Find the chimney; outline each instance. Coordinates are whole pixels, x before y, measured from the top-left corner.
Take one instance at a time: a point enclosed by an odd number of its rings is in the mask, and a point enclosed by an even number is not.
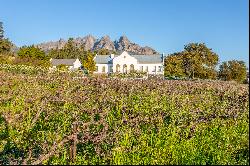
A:
[[[165,56],[163,52],[162,55],[162,63],[164,67],[164,62]]]
[[[162,54],[162,58],[161,56],[162,60],[166,57],[163,56],[165,56],[163,52]]]

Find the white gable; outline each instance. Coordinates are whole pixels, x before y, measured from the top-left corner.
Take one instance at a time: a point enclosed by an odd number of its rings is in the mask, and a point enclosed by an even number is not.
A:
[[[124,51],[123,51],[121,55],[118,56],[113,59],[113,64],[115,65],[117,64],[122,65],[126,64],[128,65],[133,64],[137,64],[137,59],[129,55],[128,52]]]
[[[74,63],[74,68],[78,68],[81,67],[82,64],[81,63],[79,59],[77,58],[75,62]]]

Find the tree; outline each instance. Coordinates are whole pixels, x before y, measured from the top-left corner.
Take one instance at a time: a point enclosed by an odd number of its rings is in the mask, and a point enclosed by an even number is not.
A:
[[[4,22],[0,22],[0,39],[1,41],[4,37],[3,23]]]
[[[219,78],[223,80],[228,81],[234,80],[240,83],[241,83],[246,80],[247,74],[247,68],[245,64],[245,62],[236,60],[232,60],[230,61],[224,62],[220,65],[219,70]]]
[[[47,56],[51,58],[56,58],[60,59],[60,51],[57,47],[56,49],[52,49],[49,51]]]
[[[41,48],[36,47],[33,45],[29,46],[24,46],[19,49],[18,53],[17,53],[19,57],[24,58],[33,58],[41,60],[46,60],[48,59],[45,54],[45,52],[40,49]]]
[[[89,51],[87,51],[82,61],[83,67],[89,71],[90,73],[94,73],[92,72],[95,71],[95,64],[94,57],[94,53],[92,53]]]
[[[0,42],[0,54],[7,54],[11,52],[11,49],[13,45],[8,39],[1,39]]]
[[[185,75],[184,71],[186,71],[183,68],[183,59],[181,54],[179,53],[173,53],[175,54],[171,54],[165,58],[164,63],[165,68],[164,71],[165,69],[164,75],[167,76],[176,76],[181,77]]]
[[[68,71],[70,69],[65,65],[61,64],[57,66],[57,69],[61,71]]]
[[[116,54],[117,54],[116,51],[112,51],[107,49],[102,49],[94,51],[95,54],[102,55]]]
[[[81,53],[80,50],[76,45],[73,40],[73,38],[69,38],[67,43],[66,44],[63,48],[62,50],[65,56],[63,57],[68,58],[77,58],[79,57]]]
[[[0,54],[5,54],[10,53],[11,49],[13,45],[8,39],[4,39],[4,33],[3,24],[4,23],[0,22]]]
[[[218,63],[219,57],[218,59],[218,55],[212,51],[213,50],[209,48],[203,43],[191,43],[189,44],[184,46],[184,56],[185,62],[186,60],[184,67],[186,64],[187,69],[189,69],[189,71],[188,71],[192,78],[196,77],[199,78],[205,78],[214,79],[216,78],[216,74],[214,77],[214,75],[216,72],[215,68]]]
[[[176,53],[170,54],[170,56],[165,59],[165,75],[172,76],[186,76],[190,78],[194,78],[211,79],[216,79],[217,73],[215,68],[218,62],[218,56],[216,53],[212,52],[212,49],[207,48],[205,44],[203,43],[191,43],[184,46],[184,50]]]
[[[79,57],[83,56],[83,51],[85,51],[81,48],[78,48],[75,43],[74,44],[73,38],[69,38],[67,43],[66,43],[62,49],[53,49],[49,52],[48,56],[52,58],[63,59],[75,58],[79,58]]]
[[[43,66],[48,67],[50,64],[49,58],[50,57],[46,56],[45,52],[40,49],[41,48],[36,47],[33,45],[29,46],[25,46],[21,47],[17,53],[18,56],[16,57],[13,63],[16,64],[32,65],[35,66]]]

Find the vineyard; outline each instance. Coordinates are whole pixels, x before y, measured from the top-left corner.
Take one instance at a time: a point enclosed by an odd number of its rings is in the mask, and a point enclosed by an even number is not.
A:
[[[126,164],[240,164],[249,165],[249,89],[247,85],[221,81],[192,81],[170,80],[129,80],[98,78],[98,77],[76,79],[67,73],[45,73],[41,70],[27,69],[23,70],[5,66],[0,69],[0,164]]]

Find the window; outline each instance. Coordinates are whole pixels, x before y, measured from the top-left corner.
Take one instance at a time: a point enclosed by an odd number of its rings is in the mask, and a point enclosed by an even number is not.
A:
[[[161,72],[161,66],[158,66],[158,72]]]
[[[154,66],[153,72],[156,72],[156,66]]]
[[[120,72],[120,65],[118,63],[116,66],[116,72]]]
[[[113,66],[110,66],[109,69],[110,69],[109,72],[113,72]]]
[[[127,73],[127,65],[125,63],[123,66],[123,73]]]
[[[98,66],[96,66],[95,71],[98,72]]]
[[[130,66],[130,71],[133,72],[134,70],[134,65],[132,63]]]
[[[143,66],[140,66],[140,71],[143,71]]]
[[[105,66],[102,67],[102,72],[105,72]]]

